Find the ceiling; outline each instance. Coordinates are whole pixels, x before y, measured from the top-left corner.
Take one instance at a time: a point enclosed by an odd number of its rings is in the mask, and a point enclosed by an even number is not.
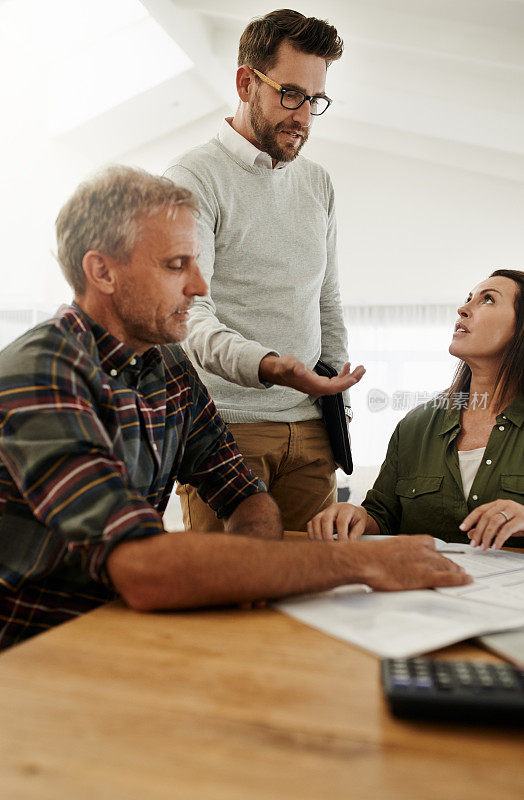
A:
[[[336,26],[346,43],[343,59],[331,67],[328,78],[328,91],[335,101],[328,114],[316,123],[315,137],[416,157],[517,180],[524,181],[524,0],[323,0],[321,14]],[[236,105],[234,78],[239,35],[251,17],[266,13],[269,5],[252,0],[189,0],[141,0],[146,9],[195,64],[190,70],[162,84],[167,101],[158,109],[163,94],[161,85],[149,89],[156,110],[150,125],[137,126],[127,143],[129,148],[138,147],[148,139],[176,130],[221,108],[230,109]],[[319,15],[319,3],[302,0],[298,8],[304,14]],[[147,91],[130,101],[143,108],[147,103]],[[114,111],[126,117],[125,107]]]
[[[524,182],[524,0],[325,0],[321,3],[301,0],[297,8],[307,15],[321,15],[335,25],[345,41],[345,56],[330,68],[327,89],[335,104],[315,125],[315,138],[413,157]],[[1,4],[0,27],[13,38],[18,34],[17,55],[25,46],[27,59],[39,52],[41,64],[46,44],[54,75],[61,77],[50,94],[50,107],[65,110],[48,131],[61,144],[69,145],[98,162],[114,159],[166,135],[183,137],[188,126],[232,110],[236,104],[234,79],[239,35],[249,20],[270,10],[265,0],[140,0],[93,0],[86,5],[78,0],[7,0]],[[98,109],[93,99],[104,90],[106,106]],[[63,27],[59,30],[51,17],[53,10]],[[123,97],[118,89],[126,84],[128,91]]]
[[[335,103],[316,123],[305,152],[328,167],[336,185],[342,263],[357,265],[362,274],[382,270],[375,302],[414,302],[432,297],[448,302],[455,292],[450,278],[460,267],[468,283],[492,265],[521,263],[524,168],[524,0],[302,0],[294,7],[308,15],[322,16],[335,25],[346,43],[343,58],[329,69],[326,90]],[[3,155],[0,183],[17,224],[5,223],[2,240],[11,242],[13,257],[21,258],[18,246],[28,212],[33,223],[34,257],[22,261],[38,263],[43,242],[48,242],[56,209],[82,176],[99,164],[120,159],[161,173],[174,156],[214,135],[219,119],[236,108],[235,76],[238,39],[248,20],[272,10],[264,0],[99,0],[0,0],[0,70],[4,77],[0,90],[6,124],[0,132],[0,151]],[[370,302],[365,287],[355,293],[351,269],[341,270],[342,287],[347,303]],[[52,284],[50,268],[37,291],[57,296],[64,287]],[[425,281],[418,280],[420,264],[425,264]]]

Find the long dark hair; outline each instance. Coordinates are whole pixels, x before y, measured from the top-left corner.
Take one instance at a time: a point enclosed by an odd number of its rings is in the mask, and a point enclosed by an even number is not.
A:
[[[515,396],[524,396],[524,271],[512,269],[497,269],[488,277],[505,277],[515,281],[517,288],[514,304],[516,316],[515,331],[513,338],[503,356],[495,383],[495,401],[500,409]],[[451,385],[445,394],[451,403],[456,393],[469,393],[471,378],[471,369],[464,361],[460,361],[456,371]]]

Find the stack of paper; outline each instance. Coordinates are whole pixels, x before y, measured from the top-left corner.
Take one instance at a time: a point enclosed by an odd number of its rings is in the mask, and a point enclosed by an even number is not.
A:
[[[437,589],[438,592],[475,601],[524,611],[524,555],[509,552],[472,549],[467,553],[454,553],[447,556],[466,570],[475,579],[473,583],[465,586]]]
[[[329,592],[290,599],[275,604],[276,608],[318,629],[357,645],[382,657],[412,657],[475,636],[524,626],[524,555],[495,551],[483,551],[471,549],[470,553],[457,552],[447,556],[461,565],[474,577],[474,582],[466,586],[447,589],[399,592],[375,592],[364,586],[345,586]],[[451,548],[442,542],[439,547]],[[465,551],[462,545],[457,550]]]

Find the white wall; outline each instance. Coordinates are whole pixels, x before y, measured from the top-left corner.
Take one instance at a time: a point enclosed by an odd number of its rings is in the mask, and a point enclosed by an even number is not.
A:
[[[327,167],[334,182],[337,200],[340,276],[343,302],[348,305],[421,303],[458,303],[469,289],[496,267],[522,265],[524,261],[522,225],[524,204],[524,183],[394,154],[321,139],[314,131],[303,153]],[[176,136],[165,136],[123,156],[126,163],[140,165],[152,171],[162,172],[173,157],[215,134],[221,114],[210,114],[202,123],[187,126]]]
[[[524,183],[479,174],[411,158],[311,138],[304,153],[328,167],[335,185],[339,226],[340,277],[343,299],[346,304],[375,304],[455,302],[494,267],[524,264],[522,225],[524,202]],[[53,223],[60,205],[84,175],[99,165],[78,153],[42,138],[37,106],[33,105],[19,138],[0,150],[0,236],[2,243],[2,272],[4,300],[29,293],[42,302],[54,304],[68,298],[70,294],[49,251],[54,247]],[[120,160],[162,173],[172,157],[215,133],[217,115],[210,115],[202,121],[122,156]]]
[[[374,304],[456,302],[477,282],[499,266],[515,266],[524,263],[523,234],[524,183],[472,172],[448,166],[364,148],[314,140],[313,135],[307,153],[325,165],[332,175],[336,191],[339,229],[341,283],[344,302],[350,304]]]
[[[344,96],[345,84],[366,87],[372,94],[373,82],[368,72],[370,53],[365,59],[356,57],[367,38],[351,42],[343,62],[333,66],[327,80],[346,115],[318,119],[304,153],[328,167],[337,191],[342,296],[346,304],[454,303],[494,266],[522,265],[522,210],[524,206],[524,172],[516,154],[460,141],[447,141],[442,130],[429,135],[359,121],[350,96]],[[9,14],[1,14],[0,39],[1,104],[3,124],[0,128],[0,227],[3,303],[17,303],[20,298],[31,298],[35,303],[53,306],[71,295],[49,251],[54,248],[53,223],[59,207],[82,177],[110,158],[137,164],[155,172],[163,172],[172,156],[211,137],[225,112],[222,96],[193,69],[160,85],[60,136],[50,136],[48,63],[54,54],[41,45],[52,34],[56,40],[53,51],[64,47],[73,32],[61,37],[57,31],[35,31],[34,10],[49,8],[60,0],[19,0],[1,4],[4,12],[15,6],[27,8],[26,21],[17,18],[16,29],[8,27]],[[517,65],[501,79],[496,62],[481,69],[483,80],[462,86],[459,96],[465,105],[498,76],[485,105],[492,112],[498,111],[492,126],[500,137],[509,126],[502,123],[509,99],[518,100],[521,87],[521,68]],[[462,72],[442,59],[416,80],[417,93],[439,76],[438,92],[458,102],[455,86]],[[362,21],[354,2],[347,22],[355,37]],[[383,10],[368,21],[377,31],[388,16],[387,4],[378,4]],[[380,56],[391,71],[399,56],[395,48]],[[491,108],[501,92],[502,84],[509,86],[504,108]],[[234,52],[237,35],[231,32],[224,47],[229,59]],[[412,62],[400,72],[409,87],[414,79]],[[89,21],[93,11],[77,1],[75,6]],[[196,57],[205,55],[205,42],[198,36]],[[421,19],[413,30],[429,34]],[[436,42],[426,42],[431,59]],[[384,104],[393,88],[386,82]],[[103,13],[104,0],[97,0],[98,14]],[[223,79],[233,85],[233,69]],[[148,138],[168,129],[173,131],[154,139]],[[390,75],[381,65],[381,81]],[[64,108],[75,98],[63,96]],[[135,141],[148,142],[133,151]],[[504,41],[514,41],[507,29]],[[409,45],[409,59],[417,55]],[[348,78],[344,65],[352,65]],[[335,9],[345,19],[343,7]],[[496,171],[509,177],[495,177]]]
[[[13,70],[10,74],[0,54],[0,68],[3,76],[10,75],[9,80],[2,78],[5,93],[3,99],[4,120],[0,132],[0,228],[2,287],[2,304],[30,303],[54,306],[58,302],[69,299],[71,294],[51,253],[55,249],[54,222],[59,208],[78,183],[95,165],[81,152],[75,151],[50,138],[47,133],[46,83],[44,75],[37,71],[31,76]]]

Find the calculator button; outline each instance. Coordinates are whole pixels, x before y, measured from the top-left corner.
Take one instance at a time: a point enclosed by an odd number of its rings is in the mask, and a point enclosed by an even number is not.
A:
[[[405,678],[399,677],[392,677],[391,683],[394,688],[400,688],[409,687],[411,684],[411,680],[409,677]]]
[[[487,675],[480,675],[479,677],[479,681],[483,688],[491,688],[495,687],[496,683],[495,679],[491,676],[489,674]]]
[[[419,689],[429,689],[433,687],[433,682],[429,676],[425,677],[423,676],[419,676],[414,679],[414,686]]]
[[[474,678],[472,674],[468,668],[464,666],[457,667],[457,676],[459,683],[463,686],[470,686],[474,684]]]
[[[508,675],[504,676],[499,676],[499,680],[501,684],[503,689],[511,689],[518,688],[518,684],[516,680],[512,677]]]

